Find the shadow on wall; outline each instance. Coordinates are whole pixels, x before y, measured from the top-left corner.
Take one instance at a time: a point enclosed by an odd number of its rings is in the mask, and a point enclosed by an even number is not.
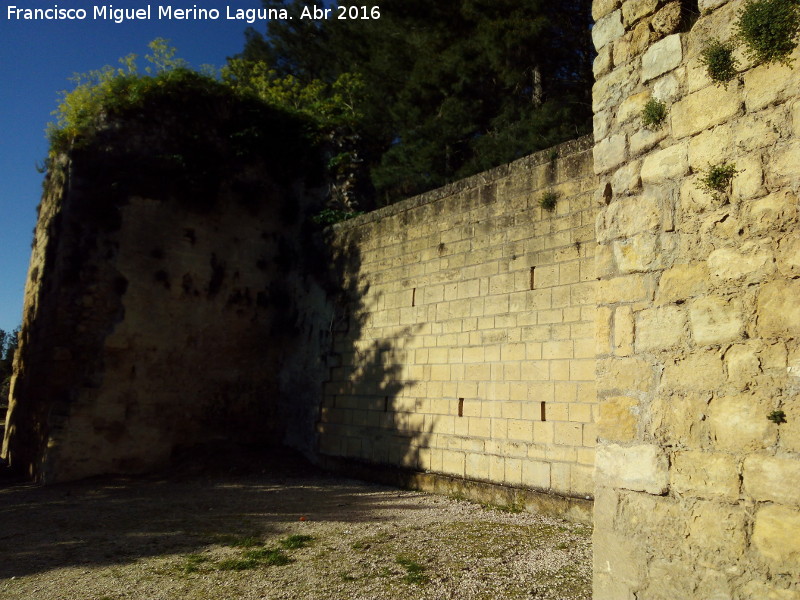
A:
[[[359,228],[355,227],[344,231],[327,229],[323,242],[329,257],[330,272],[335,285],[327,289],[328,313],[316,323],[323,345],[322,402],[317,413],[315,450],[324,457],[345,458],[371,464],[386,465],[400,465],[415,469],[423,468],[419,454],[429,447],[434,422],[418,413],[415,399],[408,394],[419,382],[410,376],[408,354],[413,351],[413,339],[423,325],[414,325],[391,327],[385,337],[375,338],[374,313],[368,309],[367,302],[380,302],[381,296],[371,293],[371,283],[363,276],[361,268],[362,257],[358,242]]]

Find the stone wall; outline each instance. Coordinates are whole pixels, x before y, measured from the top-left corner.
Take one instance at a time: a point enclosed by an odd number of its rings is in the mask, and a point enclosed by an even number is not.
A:
[[[596,200],[602,206],[597,223],[597,388],[600,405],[595,507],[595,599],[756,598],[800,598],[800,290],[800,244],[797,194],[800,187],[800,53],[794,51],[794,65],[754,66],[737,50],[741,73],[725,86],[712,83],[699,56],[711,37],[729,40],[742,1],[700,0],[698,21],[684,18],[689,2],[595,0],[593,37],[597,48],[595,96],[595,170],[602,177]],[[736,165],[732,185],[714,194],[699,184],[710,165]],[[640,113],[650,97],[665,102],[669,113],[663,126],[644,127]],[[767,420],[772,411],[785,411],[785,423]]]
[[[594,234],[596,180],[592,172],[591,140],[584,138],[342,224],[335,229],[334,245],[346,252],[358,251],[358,263],[350,274],[354,282],[343,287],[359,290],[342,309],[333,340],[334,360],[325,390],[319,425],[319,451],[323,454],[574,496],[591,497],[596,425],[594,338],[595,307]],[[555,193],[558,201],[552,213],[538,206],[547,193]]]

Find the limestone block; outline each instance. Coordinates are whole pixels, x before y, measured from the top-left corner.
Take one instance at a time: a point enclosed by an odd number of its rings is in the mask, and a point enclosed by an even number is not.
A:
[[[625,273],[632,273],[650,271],[658,268],[662,265],[663,255],[659,247],[659,236],[651,234],[641,234],[626,239],[613,241],[613,245],[615,261],[620,272]]]
[[[748,598],[757,598],[763,600],[800,600],[800,590],[796,591],[788,589],[780,589],[764,582],[758,581],[749,581],[742,589],[743,597]]]
[[[772,253],[767,249],[753,242],[745,242],[739,249],[727,248],[721,248],[712,252],[707,259],[708,270],[712,277],[723,280],[734,280],[738,281],[745,280],[749,282],[758,281],[771,274],[774,270],[774,259]]]
[[[621,238],[628,238],[642,233],[653,232],[659,229],[661,224],[661,211],[660,200],[656,194],[648,194],[640,197],[621,199],[598,212],[597,240],[601,242]]]
[[[714,9],[728,2],[728,0],[698,0],[698,7],[701,13],[705,13],[706,12]]]
[[[662,386],[668,390],[681,390],[696,391],[715,390],[725,382],[722,359],[716,351],[698,351],[686,357],[667,362],[664,367]]]
[[[618,8],[620,4],[620,0],[594,0],[592,3],[592,17],[596,22]]]
[[[627,140],[625,134],[619,134],[608,137],[602,140],[594,146],[593,152],[594,160],[594,169],[596,174],[600,174],[609,171],[625,162],[627,155]]]
[[[797,165],[800,164],[800,140],[794,140],[789,143],[776,148],[767,166],[767,181],[774,187],[782,185],[789,185],[796,186],[798,179]]]
[[[605,111],[595,112],[593,119],[593,129],[594,139],[597,141],[604,139],[608,134],[609,129],[613,119],[613,115],[609,109],[603,110]]]
[[[593,73],[596,80],[610,71],[613,67],[612,45],[607,45],[599,51],[593,62]]]
[[[679,26],[681,21],[681,1],[674,1],[667,4],[654,15],[651,21],[651,26],[654,31],[661,36],[671,34],[675,32]]]
[[[781,458],[764,455],[750,455],[744,462],[744,490],[758,501],[769,501],[792,506],[800,506],[800,460],[795,458]]]
[[[798,199],[797,194],[789,190],[781,190],[752,202],[748,206],[747,220],[752,231],[758,233],[772,233],[782,230],[786,231],[798,222]]]
[[[800,275],[800,237],[796,236],[791,236],[780,241],[777,256],[777,266],[781,274],[787,277],[795,277]]]
[[[629,393],[650,391],[653,383],[655,372],[654,367],[647,361],[637,358],[619,358],[613,359],[609,358],[597,360],[597,387],[598,393]]]
[[[638,129],[630,138],[630,152],[633,157],[652,148],[664,139],[667,135],[666,128],[662,127],[654,131],[646,128]]]
[[[654,12],[658,5],[658,0],[628,0],[622,4],[622,12],[623,22],[626,26],[641,18]]]
[[[752,385],[756,377],[762,373],[761,362],[752,344],[738,344],[729,348],[725,355],[725,366],[727,373],[728,381],[741,390],[745,389]]]
[[[633,351],[634,331],[634,325],[632,311],[630,306],[622,306],[615,309],[614,322],[614,353],[618,356],[627,356],[631,355]]]
[[[629,63],[613,69],[608,75],[601,78],[594,83],[592,96],[593,102],[593,111],[595,114],[608,108],[615,107],[625,98],[629,96],[636,87],[638,83],[637,70],[633,64]]]
[[[741,109],[741,101],[738,91],[734,86],[730,85],[727,89],[716,86],[709,86],[687,96],[673,105],[670,112],[673,134],[677,139],[697,133],[720,123],[726,122],[739,113]]]
[[[753,155],[737,160],[736,165],[738,171],[733,178],[732,187],[733,197],[739,200],[746,200],[762,194],[764,177],[760,155],[752,156]]]
[[[613,249],[609,244],[601,244],[596,247],[595,254],[595,274],[598,279],[610,276],[617,272],[616,267],[614,262]]]
[[[641,161],[637,160],[632,160],[615,171],[611,181],[614,192],[619,196],[629,195],[634,193],[641,189],[641,179],[640,175],[641,165]]]
[[[796,101],[792,106],[791,111],[792,126],[795,137],[800,137],[800,101]]]
[[[626,489],[660,495],[666,492],[669,486],[669,475],[668,460],[662,449],[653,445],[642,444],[634,446],[625,447],[614,444],[600,445],[596,450],[596,485],[602,486]]]
[[[699,447],[708,441],[707,430],[708,394],[689,393],[685,394],[657,395],[650,405],[650,420],[645,424],[647,433],[665,445],[678,446]]]
[[[780,337],[800,335],[800,301],[800,280],[779,280],[770,282],[762,286],[758,296],[757,309],[757,333],[764,337]]]
[[[760,508],[756,514],[753,535],[753,543],[762,556],[774,564],[776,568],[784,569],[792,573],[797,573],[800,562],[800,535],[796,535],[800,528],[800,512],[796,509],[778,505],[768,505]]]
[[[644,184],[661,184],[681,177],[687,173],[689,166],[687,148],[687,144],[676,144],[665,149],[654,152],[648,155],[644,160],[642,166],[641,178]]]
[[[663,273],[659,282],[656,298],[656,304],[666,304],[685,300],[705,293],[709,287],[709,270],[705,262],[700,263],[676,265]]]
[[[603,400],[600,404],[598,428],[598,436],[602,439],[610,441],[623,442],[631,441],[636,438],[638,417],[638,399],[626,396],[613,396]]]
[[[678,95],[680,91],[680,85],[677,77],[673,73],[660,78],[653,86],[653,97],[663,102],[668,103],[672,102]]]
[[[716,448],[734,452],[742,452],[750,450],[761,450],[775,443],[777,432],[777,426],[766,419],[772,408],[772,403],[768,398],[751,394],[741,394],[733,396],[725,396],[713,399],[709,408],[709,427],[712,437],[716,443]]]
[[[645,564],[636,540],[631,536],[624,536],[615,531],[595,531],[593,537],[594,561],[594,572],[599,575],[609,575],[616,581],[637,587],[644,578],[645,572]],[[612,596],[615,600],[629,597],[625,595]]]
[[[765,116],[763,112],[755,114],[747,114],[737,121],[733,134],[735,144],[740,151],[751,152],[761,149],[773,146],[780,138],[780,132],[773,119]],[[760,157],[759,153],[750,158]],[[737,167],[741,160],[737,158]]]
[[[592,37],[595,47],[598,51],[606,45],[624,35],[625,31],[622,21],[622,16],[621,11],[616,10],[596,20],[595,24],[591,32]]]
[[[597,355],[604,355],[610,353],[611,349],[611,322],[612,310],[604,306],[598,306],[595,312],[595,333],[596,351]]]
[[[683,56],[681,38],[680,34],[675,34],[667,37],[651,46],[643,56],[642,61],[642,80],[645,82],[669,71],[677,67],[681,62]]]
[[[739,497],[739,473],[736,459],[731,454],[695,451],[675,452],[672,459],[671,479],[670,483],[672,488],[681,494],[704,498],[717,498],[728,501],[736,501]]]
[[[800,78],[793,67],[778,63],[759,65],[744,72],[744,94],[746,107],[748,112],[754,112],[767,106],[784,100],[788,93],[796,93],[798,83]]]
[[[744,328],[742,309],[740,303],[730,299],[726,299],[719,296],[706,296],[695,300],[691,303],[689,311],[692,335],[695,343],[701,345],[719,344],[735,340],[742,336]]]
[[[706,560],[710,561],[718,566],[728,566],[737,562],[746,551],[747,544],[745,512],[743,508],[715,502],[697,502],[691,511],[688,542],[691,548]],[[703,594],[703,598],[718,598],[722,596],[710,596]]]
[[[650,274],[631,274],[600,281],[597,290],[597,300],[599,304],[609,304],[621,302],[634,302],[652,299],[654,290],[655,280],[654,276]]]
[[[678,306],[664,306],[640,311],[636,316],[636,351],[640,352],[652,350],[669,348],[679,344],[684,338],[684,332],[686,324],[686,317],[685,310]]]
[[[617,121],[620,125],[634,118],[640,118],[645,105],[651,96],[649,91],[642,91],[626,98],[620,105],[617,112]]]
[[[688,147],[688,158],[690,166],[696,171],[706,169],[709,164],[715,164],[728,160],[733,152],[733,134],[732,127],[726,123],[711,130],[702,132],[690,140]]]

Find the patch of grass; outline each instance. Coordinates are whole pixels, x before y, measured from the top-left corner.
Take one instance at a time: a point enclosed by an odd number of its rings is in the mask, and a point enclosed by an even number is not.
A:
[[[737,171],[734,164],[726,163],[720,163],[715,165],[711,165],[700,180],[700,187],[715,194],[725,192]]]
[[[545,210],[551,212],[555,210],[557,204],[558,198],[558,193],[551,191],[547,191],[542,197],[539,202],[539,206]]]
[[[651,128],[660,126],[665,120],[668,113],[666,103],[654,98],[650,98],[643,108],[641,117],[643,125],[646,127]]]
[[[216,536],[217,543],[231,547],[246,548],[261,546],[264,542],[260,534],[238,535],[224,534],[222,535]]]
[[[200,566],[204,563],[208,562],[209,558],[205,556],[198,554],[190,554],[185,557],[185,561],[183,567],[183,571],[188,574],[193,573],[200,571]]]
[[[701,53],[700,62],[705,65],[709,76],[715,83],[727,86],[728,82],[736,76],[738,63],[733,55],[734,44],[720,42],[718,39],[712,39],[704,48]]]
[[[745,44],[745,53],[756,63],[781,62],[788,65],[791,61],[790,55],[797,45],[800,32],[800,4],[795,0],[748,0],[738,14],[738,19],[735,26],[736,35]]]
[[[235,558],[233,559],[227,559],[218,563],[217,568],[223,571],[240,571],[253,569],[259,566],[259,561],[254,559],[242,558]]]
[[[396,560],[397,564],[401,566],[406,570],[406,574],[403,578],[404,582],[409,584],[420,585],[428,583],[429,579],[425,572],[425,567],[412,558],[406,555],[397,555]]]
[[[265,547],[249,551],[244,554],[244,560],[247,561],[252,560],[268,566],[282,566],[290,563],[292,560],[283,550]]]
[[[297,549],[309,546],[314,540],[313,536],[307,535],[294,534],[286,537],[279,542],[281,546],[287,549]]]
[[[350,573],[344,572],[340,572],[339,575],[340,579],[344,582],[353,582],[358,580],[358,577],[348,574]]]

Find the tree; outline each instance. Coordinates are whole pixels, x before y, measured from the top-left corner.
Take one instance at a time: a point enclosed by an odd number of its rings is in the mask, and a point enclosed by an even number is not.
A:
[[[284,76],[293,76],[305,84],[318,80],[330,83],[343,73],[357,75],[365,83],[356,101],[359,120],[352,126],[358,141],[358,154],[370,179],[359,188],[376,204],[387,203],[497,165],[590,131],[593,48],[589,40],[590,4],[588,0],[549,2],[542,0],[454,0],[445,4],[420,0],[381,0],[379,20],[361,21],[338,20],[312,21],[294,19],[271,22],[264,36],[251,30],[241,59],[260,60]],[[267,0],[266,6],[297,10],[298,0]],[[342,4],[359,6],[370,3],[348,0]]]
[[[15,350],[18,346],[19,327],[10,332],[0,329],[0,404],[5,404],[8,397],[9,391],[10,380],[13,368],[13,358]]]

